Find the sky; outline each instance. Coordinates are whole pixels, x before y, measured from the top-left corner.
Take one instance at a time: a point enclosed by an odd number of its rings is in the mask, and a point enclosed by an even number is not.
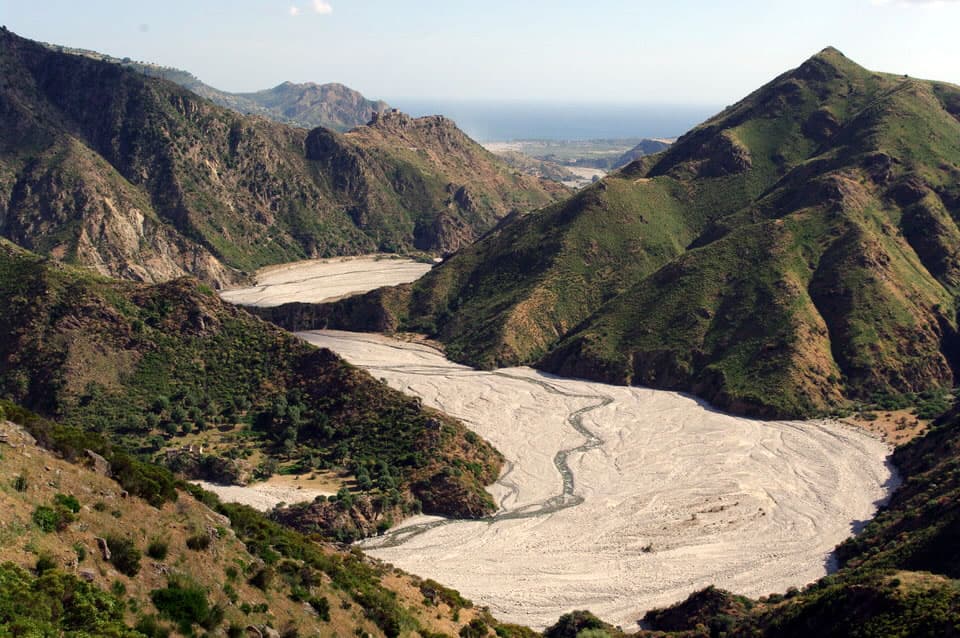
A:
[[[230,91],[254,91],[286,81],[342,82],[372,98],[391,100],[418,99],[538,103],[603,103],[725,106],[830,44],[867,68],[960,83],[960,0],[763,0],[725,1],[665,0],[305,0],[0,0],[0,22],[24,37],[186,69],[211,86]]]

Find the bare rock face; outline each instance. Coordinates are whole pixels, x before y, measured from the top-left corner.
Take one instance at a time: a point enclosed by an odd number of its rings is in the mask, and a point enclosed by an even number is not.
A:
[[[111,552],[108,544],[105,538],[97,537],[96,536],[95,541],[101,554],[103,560],[108,562],[111,558]]]
[[[1,413],[0,415],[0,444],[4,444],[13,448],[28,447],[32,447],[36,446],[36,439],[20,425],[12,422],[3,420]]]
[[[202,450],[191,446],[174,450],[167,450],[160,461],[171,470],[188,478],[203,480],[226,485],[245,485],[251,479],[251,469],[244,464],[237,460],[215,455],[203,454]]]
[[[357,497],[350,502],[332,501],[320,497],[312,503],[291,505],[275,509],[271,516],[280,523],[306,533],[321,533],[331,537],[354,539],[372,536],[378,532],[378,526],[384,529],[403,516],[398,506],[386,506],[365,495]]]
[[[109,477],[111,474],[111,467],[109,462],[102,456],[91,450],[87,449],[85,453],[92,462],[93,470],[98,474]]]

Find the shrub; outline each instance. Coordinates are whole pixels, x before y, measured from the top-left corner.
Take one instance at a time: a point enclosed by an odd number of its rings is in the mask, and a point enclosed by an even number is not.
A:
[[[202,533],[198,533],[187,538],[186,544],[189,549],[196,551],[201,551],[207,549],[211,542],[209,535]]]
[[[56,531],[62,531],[68,527],[70,523],[75,520],[73,513],[66,508],[60,507],[52,508],[48,506],[38,506],[34,511],[32,517],[34,523],[38,525],[43,532],[48,533]]]
[[[172,631],[160,624],[155,615],[148,615],[140,618],[135,627],[136,630],[149,638],[168,638]]]
[[[19,475],[13,479],[12,484],[13,488],[18,492],[25,492],[28,486],[28,482],[25,476]]]
[[[153,539],[148,546],[146,552],[149,557],[158,560],[164,560],[168,553],[168,543],[159,539]]]
[[[32,515],[32,520],[43,532],[48,533],[53,532],[56,528],[56,521],[57,519],[55,511],[51,508],[47,506],[38,506],[34,511]]]
[[[110,562],[122,573],[131,577],[136,575],[140,569],[141,552],[135,546],[134,542],[130,539],[118,536],[108,535],[106,539],[111,555]]]
[[[325,597],[321,596],[319,597],[314,597],[309,600],[309,603],[313,609],[317,612],[319,618],[324,621],[329,622],[330,620],[330,607],[328,599]]]
[[[56,564],[51,554],[43,551],[39,556],[36,562],[35,569],[38,575],[42,575],[43,573],[55,568]]]
[[[264,591],[268,589],[272,582],[275,574],[272,568],[268,567],[262,567],[248,581],[250,584]]]
[[[76,496],[57,493],[54,498],[54,503],[63,507],[74,513],[78,513],[80,510],[80,504]]]
[[[211,621],[211,610],[206,593],[203,589],[194,585],[187,585],[174,581],[170,581],[165,589],[158,589],[151,592],[151,599],[162,616],[177,623],[184,634],[191,634],[190,627],[194,624],[202,625]],[[220,613],[222,619],[222,609]]]

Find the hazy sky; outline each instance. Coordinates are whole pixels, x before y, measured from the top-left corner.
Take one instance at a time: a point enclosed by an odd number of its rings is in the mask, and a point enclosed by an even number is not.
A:
[[[376,99],[420,98],[727,105],[829,44],[868,68],[960,83],[960,0],[755,0],[715,2],[687,0],[442,0],[163,0],[159,1],[55,0],[0,0],[0,21],[22,36],[187,69],[212,86],[233,91],[264,89],[285,80],[345,83]]]

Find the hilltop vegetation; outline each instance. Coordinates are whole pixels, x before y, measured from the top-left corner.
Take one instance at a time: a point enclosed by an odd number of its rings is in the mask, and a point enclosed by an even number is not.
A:
[[[216,286],[233,283],[261,266],[311,257],[419,250],[442,252],[456,249],[479,236],[503,216],[545,205],[565,193],[561,186],[516,174],[444,119],[395,117],[345,135],[321,128],[310,131],[235,113],[166,80],[146,76],[122,65],[54,50],[5,31],[0,32],[0,65],[5,81],[0,88],[0,124],[5,132],[0,143],[0,234],[27,248],[122,278],[159,283],[187,273]]]
[[[82,269],[59,265],[0,240],[0,395],[65,424],[105,435],[121,448],[145,458],[175,458],[164,454],[191,445],[206,448],[189,468],[173,465],[196,477],[228,481],[253,473],[265,477],[276,471],[303,472],[328,468],[369,477],[369,485],[360,486],[377,502],[377,516],[397,519],[418,508],[445,515],[477,517],[495,509],[483,486],[496,479],[502,461],[498,452],[455,420],[393,390],[325,350],[318,349],[219,300],[211,290],[191,280],[181,279],[153,286],[107,280]]]
[[[481,367],[527,364],[565,375],[691,391],[732,412],[766,416],[800,416],[841,409],[851,401],[953,387],[956,358],[960,183],[960,87],[880,74],[861,68],[833,49],[827,49],[681,137],[664,153],[639,160],[565,202],[502,224],[480,242],[463,250],[414,284],[312,312],[320,324],[350,327],[357,306],[373,307],[381,325],[424,332],[444,342],[451,357]]]

